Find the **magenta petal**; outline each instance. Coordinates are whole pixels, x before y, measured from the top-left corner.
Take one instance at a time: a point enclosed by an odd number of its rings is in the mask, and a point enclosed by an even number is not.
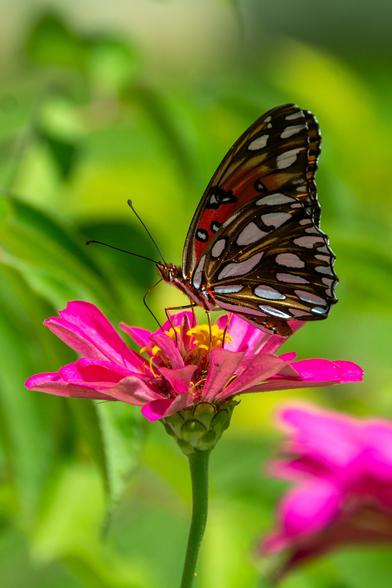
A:
[[[141,357],[129,348],[119,336],[103,313],[93,304],[82,301],[74,301],[67,304],[65,310],[59,312],[60,318],[53,317],[44,322],[46,326],[68,345],[83,355],[94,358],[103,358],[111,360],[121,365],[126,365],[130,367],[140,366],[143,361]]]
[[[42,392],[58,396],[67,397],[73,397],[94,399],[103,400],[111,400],[112,398],[103,392],[99,392],[87,386],[73,384],[69,384],[62,379],[58,373],[52,372],[33,375],[25,381],[25,386],[30,390]]]
[[[351,362],[341,361],[331,361],[323,359],[309,359],[293,362],[291,365],[299,375],[303,382],[312,382],[316,384],[325,383],[344,383],[361,381],[363,377],[363,370],[357,365]]]
[[[346,466],[354,463],[358,454],[362,453],[362,437],[361,428],[357,420],[344,414],[319,409],[304,405],[289,406],[280,411],[279,415],[280,421],[290,428],[292,440],[300,452],[323,464],[328,464],[334,468],[339,467],[345,468],[345,474],[351,475]]]
[[[175,393],[180,394],[186,393],[189,391],[190,385],[191,380],[194,373],[198,366],[190,364],[182,368],[176,369],[171,369],[163,367],[160,368],[160,372],[169,383]]]
[[[296,352],[286,352],[286,353],[279,355],[280,359],[287,362],[294,360],[296,358],[297,354]]]
[[[233,314],[231,315],[224,315],[217,320],[217,325],[222,329],[224,329],[228,323],[228,332],[232,341],[225,341],[225,349],[236,352],[241,352],[243,351],[253,353],[267,333],[265,333],[237,315]]]
[[[341,383],[362,382],[364,373],[362,368],[356,364],[352,362],[339,360],[336,360],[333,362],[340,372],[340,377],[339,382]]]
[[[267,334],[266,338],[263,342],[259,350],[265,353],[274,353],[279,347],[284,344],[289,337],[284,337],[279,335]],[[307,323],[305,321],[293,320],[287,321],[294,335],[294,333]]]
[[[59,376],[69,383],[85,385],[96,388],[100,386],[109,387],[130,374],[129,370],[121,367],[112,362],[94,360],[82,358],[62,367],[59,371]]]
[[[257,387],[259,383],[265,381],[286,367],[286,363],[274,355],[261,354],[251,359],[242,362],[241,369],[241,373],[227,387],[220,396],[220,398],[231,396],[244,391],[250,388]]]
[[[392,498],[392,423],[380,420],[374,420],[372,421],[367,421],[365,426],[363,426],[363,434],[367,444],[366,451],[364,455],[364,461],[366,461],[366,469],[375,478],[379,480],[388,481]]]
[[[173,401],[172,399],[159,399],[148,403],[142,407],[141,411],[144,417],[150,421],[155,421],[164,417],[167,413]]]
[[[132,327],[122,322],[121,322],[119,326],[135,343],[141,347],[145,347],[149,345],[151,336],[152,333],[148,330],[143,328],[137,327]]]
[[[105,389],[105,394],[116,400],[122,401],[134,405],[142,405],[153,400],[159,399],[160,395],[159,392],[154,389],[138,377],[132,376],[128,376],[120,381],[109,389]]]
[[[223,389],[231,377],[240,365],[244,355],[242,352],[234,352],[220,348],[214,348],[210,354],[210,364],[206,381],[203,392],[203,398],[209,401],[213,400]]]
[[[195,326],[196,322],[194,313],[190,311],[183,311],[173,314],[169,313],[170,321],[166,321],[162,326],[162,328],[154,333],[154,335],[161,333],[165,331],[169,331],[172,328],[178,326],[184,327],[185,331],[186,331]]]
[[[283,499],[279,509],[280,530],[265,540],[264,548],[268,552],[278,551],[286,547],[292,540],[302,537],[314,534],[331,523],[337,516],[339,512],[341,503],[341,496],[339,491],[331,484],[322,480],[318,480],[296,488],[288,492]]]
[[[246,390],[246,392],[259,392],[300,388],[311,387],[319,387],[342,383],[361,381],[363,374],[363,370],[355,364],[350,362],[332,361],[320,359],[311,359],[307,360],[296,361],[289,364],[297,375],[296,378],[277,377],[272,379],[256,388]]]
[[[151,341],[158,346],[161,350],[166,359],[168,359],[173,368],[180,368],[184,367],[184,362],[180,352],[176,346],[175,342],[167,335],[160,333],[155,334],[151,337]]]

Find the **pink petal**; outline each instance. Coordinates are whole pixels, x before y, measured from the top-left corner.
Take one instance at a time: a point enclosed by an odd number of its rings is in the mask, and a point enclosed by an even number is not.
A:
[[[147,404],[142,407],[141,411],[144,417],[150,421],[155,421],[164,417],[167,413],[173,401],[172,399],[159,399],[151,402]]]
[[[102,400],[111,400],[112,398],[103,392],[99,392],[87,386],[79,385],[72,385],[62,380],[58,373],[48,372],[50,373],[42,373],[31,376],[25,383],[25,386],[30,390],[42,392],[58,396],[67,397],[75,397]]]
[[[193,375],[198,366],[189,364],[183,368],[175,369],[171,369],[163,367],[159,368],[161,373],[171,386],[173,391],[177,394],[181,394],[189,392],[190,384]]]
[[[135,343],[141,347],[149,346],[152,333],[148,330],[143,328],[137,327],[132,327],[122,322],[121,322],[119,326]]]
[[[128,376],[120,381],[111,388],[105,390],[105,394],[110,396],[110,398],[128,403],[132,405],[141,405],[160,398],[160,394],[158,390],[149,385],[138,377],[132,376]]]
[[[61,369],[58,373],[48,373],[38,374],[29,378],[25,383],[26,387],[32,390],[48,393],[55,395],[69,397],[78,397],[94,399],[116,400],[135,405],[141,405],[159,398],[159,393],[149,386],[138,377],[132,376],[128,376],[116,382],[110,383],[103,381],[97,383],[84,382],[81,378],[76,365],[69,364]],[[61,376],[63,375],[73,380],[68,381]]]
[[[61,378],[65,381],[71,384],[76,384],[87,385],[94,388],[98,388],[99,386],[109,387],[111,386],[130,374],[129,370],[116,365],[112,362],[94,360],[82,358],[62,367],[58,372]]]
[[[153,334],[158,334],[163,332],[168,331],[172,328],[178,326],[183,327],[185,331],[186,331],[195,326],[196,322],[194,313],[191,311],[183,311],[175,313],[169,313],[170,321],[166,321],[162,326],[162,329],[158,330]]]
[[[139,366],[143,363],[143,359],[126,345],[100,310],[93,304],[82,301],[73,301],[68,304],[65,310],[59,312],[60,318],[53,317],[45,321],[45,325],[68,345],[86,357],[111,360],[121,365],[130,367]]]
[[[236,352],[248,352],[253,353],[258,347],[265,336],[265,333],[240,317],[234,314],[220,316],[216,323],[221,329],[225,329],[228,323],[229,326],[227,330],[232,340],[230,341],[225,341],[225,349]]]
[[[282,361],[290,362],[296,358],[297,354],[296,352],[289,352],[279,355],[280,359],[284,360]]]
[[[345,383],[362,381],[363,375],[363,370],[357,365],[351,362],[343,361],[331,361],[323,359],[309,359],[297,361],[292,363],[292,367],[296,370],[304,382],[313,382],[319,385],[321,382],[330,383]]]
[[[241,365],[241,373],[228,385],[220,396],[220,398],[227,397],[246,391],[250,388],[258,387],[259,383],[264,382],[282,370],[287,364],[275,355],[260,354],[250,359],[243,361]]]
[[[392,423],[387,421],[377,420],[369,420],[364,422],[363,427],[363,433],[365,449],[363,456],[363,461],[366,468],[370,475],[380,481],[389,482],[392,493]]]
[[[268,552],[274,552],[282,550],[300,538],[314,534],[330,525],[339,514],[341,502],[340,492],[332,485],[324,481],[317,481],[298,487],[288,492],[280,504],[278,514],[281,529],[272,534],[265,540],[264,549]]]
[[[361,368],[352,362],[332,361],[320,359],[311,359],[292,362],[290,365],[297,374],[297,378],[288,378],[282,377],[273,378],[266,383],[252,389],[247,390],[246,392],[259,392],[290,389],[310,387],[319,387],[342,383],[354,382],[362,380],[363,372]]]
[[[157,345],[161,350],[166,359],[170,362],[172,368],[180,368],[184,367],[184,362],[180,353],[174,341],[168,336],[164,334],[160,333],[154,334],[151,338],[151,342]]]
[[[357,420],[344,414],[323,410],[310,406],[288,406],[280,411],[279,415],[280,421],[291,428],[291,437],[294,442],[294,446],[297,453],[309,455],[312,459],[331,466],[334,472],[338,466],[344,468],[341,475],[352,476],[351,472],[347,470],[347,465],[356,464],[358,455],[362,452],[362,439],[361,429]]]
[[[260,347],[259,351],[270,354],[275,352],[281,345],[287,341],[288,337],[266,333],[266,337]],[[306,322],[294,319],[287,322],[294,333],[306,324]]]
[[[206,400],[213,400],[217,395],[221,393],[224,387],[240,365],[244,355],[242,352],[234,352],[220,348],[214,348],[210,354],[210,361],[207,378],[203,392],[203,398]]]

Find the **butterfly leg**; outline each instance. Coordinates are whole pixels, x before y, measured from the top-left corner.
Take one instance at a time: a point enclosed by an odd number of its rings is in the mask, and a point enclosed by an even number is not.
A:
[[[194,308],[197,304],[193,302],[189,303],[191,304],[172,307],[165,307],[165,312],[167,319],[170,324],[175,336],[175,341],[177,348],[178,346],[178,341],[177,332],[172,322],[171,317],[169,313],[169,311],[181,310],[185,310],[191,308],[194,315]]]
[[[158,325],[161,330],[162,330],[162,326],[158,319],[147,302],[147,298],[148,296],[151,292],[162,280],[163,279],[160,279],[150,287],[146,292],[143,297],[143,303],[146,308],[150,314],[154,319]]]
[[[229,315],[227,319],[226,325],[223,332],[222,343],[222,348],[224,348],[226,335],[231,321],[231,316],[233,315]]]
[[[209,330],[209,343],[208,350],[211,351],[212,345],[212,329],[210,313],[206,310],[206,313]]]

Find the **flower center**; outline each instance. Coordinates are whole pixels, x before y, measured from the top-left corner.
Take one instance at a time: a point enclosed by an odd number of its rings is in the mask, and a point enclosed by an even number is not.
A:
[[[201,324],[189,329],[186,333],[186,337],[190,338],[187,345],[188,351],[208,351],[217,347],[222,347],[225,343],[233,341],[231,335],[225,330],[220,328],[216,325]],[[164,332],[165,335],[175,342],[178,343],[181,337],[183,338],[180,325],[165,331]],[[162,351],[159,345],[154,345],[148,345],[140,349],[141,353],[147,352],[153,359]]]
[[[208,350],[217,347],[223,347],[223,341],[227,342],[231,342],[232,338],[229,333],[215,325],[210,326],[206,324],[198,325],[188,330],[186,334],[192,338],[192,342],[200,349]]]

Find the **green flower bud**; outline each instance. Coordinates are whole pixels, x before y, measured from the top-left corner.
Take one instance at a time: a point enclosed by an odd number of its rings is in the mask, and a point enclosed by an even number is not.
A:
[[[234,408],[239,402],[232,399],[229,399],[220,404],[215,404],[207,402],[201,402],[185,409],[173,415],[161,420],[167,432],[175,438],[182,451],[187,455],[191,454],[195,451],[210,451],[215,445],[230,424],[232,413]]]

